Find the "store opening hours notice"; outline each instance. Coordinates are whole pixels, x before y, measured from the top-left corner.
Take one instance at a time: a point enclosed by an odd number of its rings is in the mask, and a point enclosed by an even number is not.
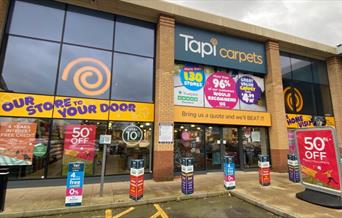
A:
[[[297,150],[299,159],[302,178],[302,182],[306,187],[316,189],[320,191],[341,195],[341,182],[340,155],[335,138],[335,130],[332,128],[326,127],[328,128],[299,129],[295,131]]]

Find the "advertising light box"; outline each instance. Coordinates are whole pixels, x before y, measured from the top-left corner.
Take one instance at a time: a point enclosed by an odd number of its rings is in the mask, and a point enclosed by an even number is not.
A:
[[[322,128],[300,129],[295,131],[296,139],[296,143],[299,160],[302,183],[307,188],[336,195],[341,195],[341,183],[340,154],[336,140],[335,129],[328,127]]]

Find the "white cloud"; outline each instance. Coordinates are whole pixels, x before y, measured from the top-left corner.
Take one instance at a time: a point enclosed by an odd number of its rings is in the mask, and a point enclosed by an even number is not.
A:
[[[335,46],[342,43],[342,1],[338,0],[318,0],[314,1],[302,0],[241,0],[239,1],[233,0],[166,0],[168,1],[188,7],[227,17],[244,22],[249,23],[268,28],[287,33],[308,39]]]

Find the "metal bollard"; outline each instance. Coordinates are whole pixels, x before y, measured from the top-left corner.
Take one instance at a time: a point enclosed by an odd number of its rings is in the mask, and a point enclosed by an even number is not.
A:
[[[235,169],[234,156],[224,156],[224,187],[228,190],[234,189],[236,187],[235,176]]]
[[[301,182],[300,181],[300,170],[298,160],[296,155],[294,154],[288,154],[288,172],[289,180],[295,183]]]
[[[9,169],[7,168],[0,168],[0,212],[3,212],[5,207],[6,194],[8,178],[9,173]]]
[[[144,160],[142,159],[135,159],[131,160],[130,179],[130,184],[129,197],[134,200],[136,201],[142,198],[143,197],[144,187]]]
[[[191,157],[187,157],[185,158],[181,158],[181,183],[182,193],[187,194],[185,195],[192,194],[194,191],[194,173],[193,175],[194,170],[193,163],[194,163],[194,159]]]
[[[266,186],[270,185],[271,182],[270,173],[269,155],[259,155],[259,159],[258,163],[259,169],[259,182],[262,186]]]

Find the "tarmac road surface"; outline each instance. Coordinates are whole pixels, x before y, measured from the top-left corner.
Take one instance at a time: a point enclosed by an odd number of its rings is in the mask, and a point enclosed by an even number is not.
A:
[[[222,196],[200,199],[192,199],[188,200],[167,202],[153,205],[153,204],[138,206],[131,208],[120,208],[110,209],[113,217],[117,218],[121,217],[126,218],[154,218],[159,217],[164,218],[171,217],[180,218],[203,217],[208,218],[206,217],[218,218],[225,217],[230,218],[234,217],[249,218],[269,218],[280,217],[265,210],[248,203],[235,197],[227,195],[222,195]],[[85,218],[101,218],[105,217],[105,209],[100,211],[86,212],[70,214],[65,214],[57,216],[46,216],[45,218],[57,217],[70,218],[80,217]]]

